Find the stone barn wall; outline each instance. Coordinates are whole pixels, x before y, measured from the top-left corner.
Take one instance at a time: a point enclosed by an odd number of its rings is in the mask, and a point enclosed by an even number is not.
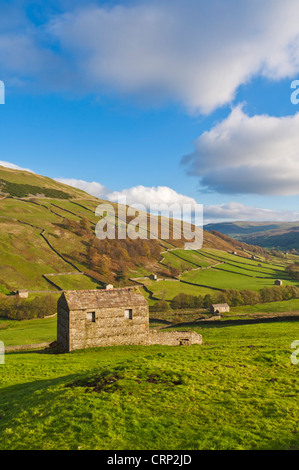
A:
[[[61,297],[58,302],[57,326],[57,342],[60,346],[62,350],[69,351],[69,313],[67,309],[67,305],[63,298]]]
[[[122,345],[145,344],[147,340],[148,322],[147,307],[142,306],[126,305],[127,308],[121,307],[97,309],[92,311],[90,309],[74,311],[70,312],[70,350],[105,346]],[[132,319],[125,318],[125,310],[132,309]],[[94,320],[91,318],[94,314]]]
[[[186,331],[180,331],[162,332],[155,330],[149,332],[148,344],[151,345],[158,344],[158,345],[181,346],[181,345],[186,346],[194,344],[202,344],[202,336],[194,332]]]

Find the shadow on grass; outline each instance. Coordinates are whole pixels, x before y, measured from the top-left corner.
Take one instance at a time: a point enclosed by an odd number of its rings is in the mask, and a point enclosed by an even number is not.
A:
[[[24,405],[30,405],[28,404],[36,405],[36,399],[34,396],[35,392],[39,392],[43,391],[50,396],[53,396],[54,391],[50,388],[66,384],[78,377],[81,374],[77,373],[52,379],[40,380],[13,385],[0,389],[1,404],[0,409],[4,409],[9,405],[9,412],[13,411],[14,407],[23,408]],[[55,389],[55,394],[65,393],[63,389],[59,390]],[[27,351],[22,353],[23,354],[27,354]]]
[[[212,327],[222,328],[232,326],[250,325],[263,323],[267,323],[288,322],[292,321],[294,322],[299,321],[299,316],[287,316],[285,317],[270,318],[252,319],[226,320],[222,320],[201,321],[201,320],[189,322],[173,323],[169,326],[167,326],[163,329],[174,329],[179,327],[198,328],[214,328]]]
[[[149,323],[151,324],[152,323],[158,323],[162,325],[170,325],[174,324],[170,321],[162,319],[154,318],[153,317],[149,319]]]
[[[16,438],[13,434],[19,435],[21,430],[27,428],[31,432],[35,429],[45,426],[47,429],[53,425],[45,423],[48,420],[57,422],[62,411],[66,408],[72,408],[72,399],[67,399],[65,386],[82,376],[79,374],[72,374],[52,379],[40,380],[19,384],[9,386],[0,390],[0,432],[1,436],[0,449],[14,448],[26,450],[44,447],[41,442],[35,444],[33,437],[33,442],[29,444],[28,438],[23,442],[22,438]],[[60,423],[63,429],[68,423]],[[6,434],[6,430],[11,431]]]

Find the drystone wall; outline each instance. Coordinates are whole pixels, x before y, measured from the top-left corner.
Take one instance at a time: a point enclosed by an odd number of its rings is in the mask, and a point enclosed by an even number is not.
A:
[[[173,331],[169,332],[154,330],[149,332],[148,341],[148,345],[152,345],[156,344],[158,345],[181,346],[181,345],[186,346],[196,344],[202,344],[202,336],[194,332],[188,331]]]

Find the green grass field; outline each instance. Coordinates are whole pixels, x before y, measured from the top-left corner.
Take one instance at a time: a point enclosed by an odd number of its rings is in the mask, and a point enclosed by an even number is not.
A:
[[[94,289],[101,288],[101,284],[95,281],[87,276],[83,275],[61,275],[57,276],[52,276],[48,278],[53,281],[59,287],[64,290],[76,290]]]
[[[0,318],[0,341],[4,342],[5,346],[11,346],[31,344],[37,343],[48,342],[56,340],[57,322],[57,316],[49,318],[26,320],[21,321],[9,320],[5,318]]]
[[[5,365],[0,365],[0,417],[0,449],[148,449],[152,450],[165,449],[299,449],[298,418],[299,414],[298,389],[298,365],[293,365],[290,360],[292,342],[299,339],[299,322],[282,322],[253,325],[221,327],[209,326],[195,330],[203,335],[204,346],[170,347],[165,346],[100,348],[59,355],[30,352],[6,353]],[[99,384],[95,391],[92,382]],[[15,338],[22,334],[15,331]]]
[[[271,261],[268,261],[261,257],[255,260],[252,260],[249,253],[244,253],[244,256],[236,255],[220,250],[214,249],[205,249],[200,250],[201,255],[205,257],[209,257],[214,260],[221,261],[225,261],[235,263],[239,265],[244,265],[249,267],[253,266],[254,267],[260,264],[265,268],[284,268],[284,264],[283,260],[276,258],[272,257]]]
[[[240,313],[285,313],[289,312],[290,314],[294,312],[299,312],[299,299],[291,299],[291,300],[272,302],[254,305],[240,306],[231,308],[231,313],[235,314]]]
[[[200,287],[196,285],[194,286],[174,281],[151,281],[145,280],[144,284],[153,294],[155,298],[160,299],[164,299],[168,301],[175,297],[178,293],[183,292],[186,294],[198,296],[199,295],[213,294],[216,292],[207,286],[208,287]]]
[[[211,287],[225,289],[234,289],[241,290],[246,289],[258,291],[264,287],[274,287],[274,283],[275,277],[261,277],[263,278],[255,277],[243,276],[235,270],[231,270],[228,266],[224,265],[224,267],[220,267],[216,269],[212,268],[208,270],[194,271],[184,274],[180,279],[200,285],[205,285]],[[289,279],[290,280],[285,281],[285,285],[298,285],[298,281],[294,281]]]
[[[178,249],[179,250],[170,251],[164,254],[163,255],[162,263],[168,266],[174,267],[183,270],[185,270],[189,268],[193,269],[199,267],[207,267],[212,265],[217,262],[208,258],[205,258],[197,251]]]
[[[257,291],[265,287],[274,287],[274,282],[277,278],[283,280],[283,285],[288,285],[299,286],[299,281],[291,279],[286,273],[285,269],[285,265],[281,265],[279,260],[268,262],[264,260],[256,260],[231,254],[226,252],[214,249],[203,249],[198,252],[179,250],[171,251],[165,254],[162,262],[170,266],[179,268],[192,269],[184,272],[178,279],[184,282],[161,281],[157,282],[148,280],[144,281],[144,284],[149,290],[155,298],[170,301],[178,294],[182,292],[186,294],[195,295],[217,294],[217,291],[226,289],[247,290]],[[144,293],[151,306],[155,301],[151,299],[149,293]],[[197,269],[197,267],[207,268],[210,265],[210,269]]]

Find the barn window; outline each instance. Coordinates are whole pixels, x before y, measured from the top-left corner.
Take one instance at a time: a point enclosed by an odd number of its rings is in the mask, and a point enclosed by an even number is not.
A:
[[[86,315],[86,320],[90,322],[95,322],[95,311],[91,312],[87,312]]]
[[[132,319],[133,317],[132,309],[126,309],[125,312],[125,318],[128,319]]]

